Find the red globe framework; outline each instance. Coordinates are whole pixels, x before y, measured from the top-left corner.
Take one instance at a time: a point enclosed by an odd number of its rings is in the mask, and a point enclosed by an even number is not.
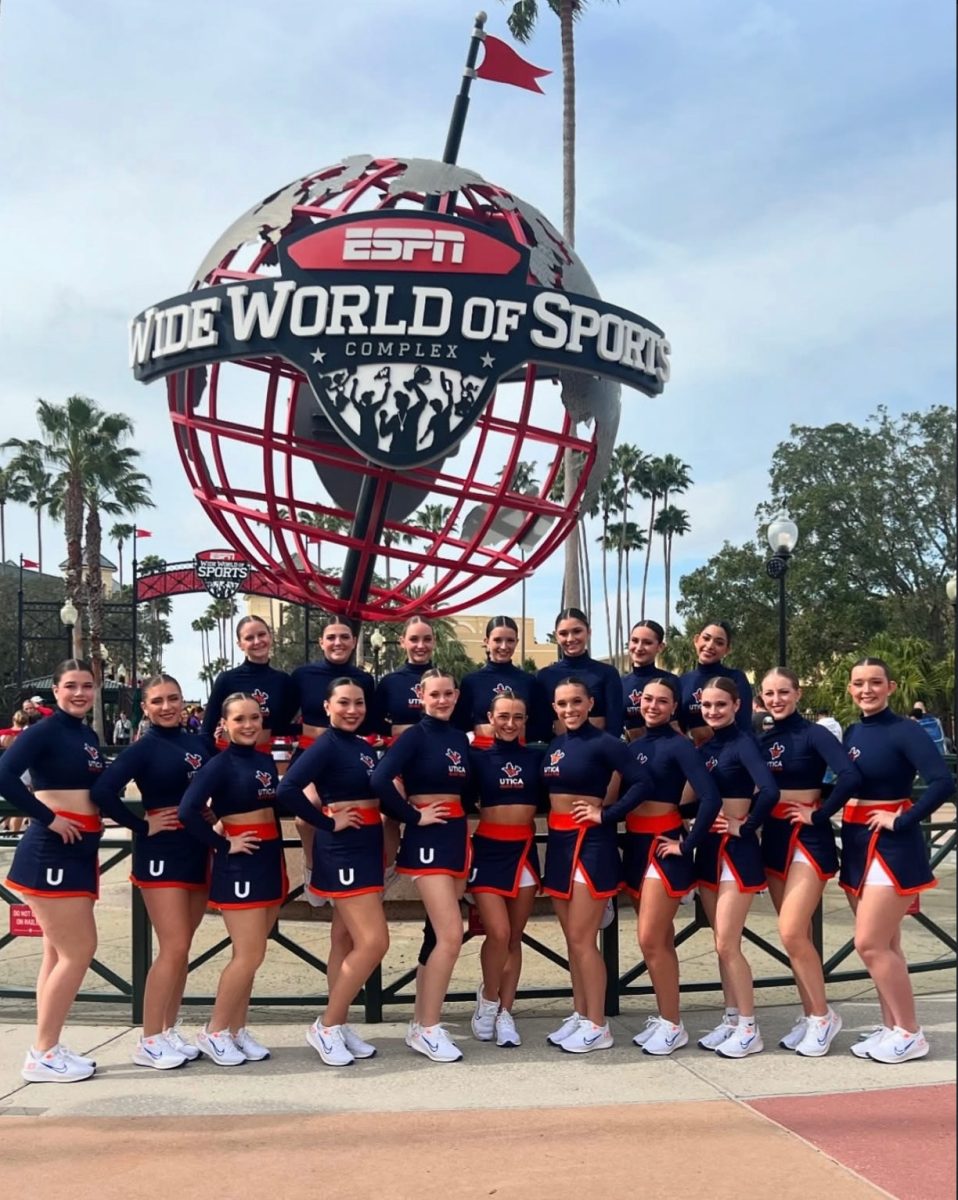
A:
[[[247,558],[280,598],[357,620],[402,620],[415,613],[431,616],[479,605],[535,573],[569,535],[577,519],[594,465],[607,466],[619,420],[619,384],[565,371],[560,382],[533,363],[524,364],[513,383],[501,384],[453,455],[427,466],[397,470],[370,463],[328,428],[317,433],[309,417],[316,403],[305,375],[287,361],[271,355],[183,370],[167,377],[168,402],[180,456],[195,496],[228,544]],[[530,283],[597,294],[580,260],[538,210],[468,170],[427,160],[371,159],[360,155],[304,176],[245,213],[213,246],[192,283],[194,289],[276,274],[276,242],[287,235],[349,213],[426,207],[507,233],[516,243],[532,247]],[[554,498],[566,450],[576,452],[581,466],[569,501]],[[355,499],[365,478],[372,499],[371,520],[357,529]],[[427,531],[414,517],[427,499],[442,508],[442,520]],[[535,461],[540,483],[533,489],[516,473],[519,463]],[[330,556],[352,556],[348,587]],[[577,434],[574,419],[591,418],[591,430]]]

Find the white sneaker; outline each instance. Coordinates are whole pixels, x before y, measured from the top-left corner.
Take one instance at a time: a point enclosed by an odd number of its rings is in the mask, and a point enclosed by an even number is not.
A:
[[[231,1033],[228,1029],[217,1032],[212,1032],[204,1028],[197,1034],[196,1041],[197,1048],[213,1062],[221,1066],[235,1066],[246,1062],[246,1055],[239,1049]]]
[[[65,1056],[59,1045],[41,1053],[31,1048],[27,1053],[21,1073],[22,1078],[29,1083],[66,1083],[80,1081],[90,1078],[94,1073],[93,1067],[85,1067],[72,1058]]]
[[[317,1052],[324,1063],[331,1066],[351,1066],[355,1060],[345,1044],[342,1025],[324,1027],[318,1019],[309,1028],[306,1035],[306,1040]]]
[[[791,1029],[779,1039],[779,1046],[785,1049],[791,1050],[795,1050],[801,1042],[805,1036],[807,1027],[808,1019],[804,1014],[800,1014],[796,1019]]]
[[[703,1049],[713,1051],[727,1040],[737,1030],[737,1022],[732,1022],[723,1018],[722,1022],[711,1031],[698,1039],[698,1046]]]
[[[568,1052],[582,1054],[598,1050],[609,1048],[613,1045],[613,1038],[607,1023],[602,1025],[597,1025],[587,1019],[582,1018],[577,1027],[561,1044],[561,1049]]]
[[[498,1013],[495,1020],[495,1027],[496,1043],[498,1047],[520,1047],[521,1039],[516,1028],[511,1012],[502,1008]]]
[[[374,1057],[377,1052],[376,1046],[362,1039],[348,1023],[341,1026],[346,1047],[353,1057],[359,1059],[366,1059]]]
[[[270,1057],[270,1050],[255,1039],[247,1027],[242,1027],[234,1036],[234,1042],[237,1049],[250,1061],[261,1061]]]
[[[95,1070],[97,1064],[95,1060],[89,1057],[78,1054],[69,1049],[65,1044],[61,1042],[58,1047],[63,1056],[76,1062],[84,1066]]]
[[[876,1061],[891,1064],[904,1062],[926,1056],[930,1048],[921,1028],[916,1033],[911,1033],[897,1026],[869,1049],[869,1057]]]
[[[892,1034],[890,1027],[878,1026],[869,1032],[861,1035],[859,1041],[850,1047],[851,1053],[857,1057],[864,1059],[869,1058],[871,1050],[887,1035]]]
[[[163,1034],[146,1037],[140,1037],[132,1054],[132,1060],[135,1064],[160,1070],[168,1070],[184,1065],[187,1061],[186,1056],[181,1053],[168,1043]]]
[[[633,1043],[637,1046],[642,1047],[656,1033],[660,1019],[658,1015],[647,1017],[645,1028],[633,1036]]]
[[[405,1043],[408,1047],[413,1048],[414,1039],[417,1037],[420,1029],[419,1023],[412,1020],[409,1023],[404,1039]]]
[[[479,984],[476,995],[476,1005],[474,1013],[471,1019],[471,1027],[474,1037],[481,1041],[491,1041],[496,1036],[496,1019],[499,1009],[499,1001],[490,1001],[485,999],[482,992],[482,983]]]
[[[195,1061],[200,1055],[199,1048],[181,1035],[178,1023],[172,1027],[164,1031],[164,1037],[169,1044],[189,1061]]]
[[[715,1053],[725,1058],[743,1058],[763,1051],[764,1045],[757,1025],[747,1026],[740,1021],[730,1036],[715,1049]]]
[[[430,1026],[417,1026],[415,1032],[407,1037],[407,1046],[436,1062],[456,1062],[463,1058],[462,1052],[448,1035],[441,1024]]]
[[[827,1014],[823,1017],[810,1016],[807,1020],[806,1032],[802,1040],[795,1049],[799,1055],[807,1057],[821,1057],[827,1053],[832,1042],[842,1028],[842,1017],[829,1007]]]
[[[569,1036],[573,1034],[578,1027],[582,1019],[581,1015],[574,1011],[570,1016],[566,1018],[560,1027],[552,1033],[547,1036],[547,1041],[554,1046],[561,1046]]]
[[[615,918],[616,912],[612,898],[608,898],[599,925],[599,931],[604,930],[612,923]]]
[[[657,1026],[653,1034],[642,1046],[643,1053],[660,1056],[668,1055],[688,1044],[688,1034],[681,1022],[677,1025],[670,1022],[666,1018],[659,1017]]]

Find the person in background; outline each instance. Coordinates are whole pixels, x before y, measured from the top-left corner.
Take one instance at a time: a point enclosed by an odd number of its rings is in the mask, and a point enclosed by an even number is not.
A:
[[[14,713],[11,727],[0,733],[0,750],[5,750],[11,746],[18,735],[30,725],[27,716],[22,709]],[[0,828],[5,832],[16,833],[21,832],[26,823],[27,818],[20,816],[11,816],[0,821]],[[22,782],[30,789],[30,779],[29,770],[23,773]]]
[[[119,746],[126,746],[130,744],[132,737],[132,726],[129,718],[125,713],[121,713],[118,717],[114,724],[112,739],[113,744]]]
[[[826,707],[820,707],[816,709],[816,724],[820,725],[827,729],[830,733],[840,741],[842,740],[842,728],[838,721],[832,716],[830,710]]]
[[[935,744],[936,748],[942,755],[946,754],[944,733],[941,723],[937,717],[928,713],[924,701],[916,700],[912,708],[911,717],[929,736]]]

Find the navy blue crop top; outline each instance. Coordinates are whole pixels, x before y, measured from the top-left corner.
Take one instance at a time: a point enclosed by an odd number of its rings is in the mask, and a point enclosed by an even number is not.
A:
[[[543,755],[541,750],[521,745],[516,741],[508,742],[494,738],[493,746],[484,750],[470,749],[469,759],[472,772],[472,786],[481,811],[498,806],[513,804],[528,804],[543,813],[548,811],[548,798],[540,775]]]
[[[408,824],[419,824],[419,811],[400,794],[392,780],[401,776],[407,796],[438,794],[462,796],[468,794],[470,777],[469,744],[465,734],[446,721],[424,715],[417,724],[402,733],[384,755],[373,771],[371,784],[386,814]]]
[[[407,662],[404,666],[384,676],[377,685],[375,700],[376,718],[381,732],[388,732],[392,726],[415,725],[423,716],[421,693],[421,676],[433,667],[433,663],[415,664]]]
[[[18,735],[11,746],[0,755],[0,794],[28,817],[45,826],[50,826],[56,814],[34,796],[21,780],[21,775],[29,769],[34,790],[90,790],[105,767],[97,734],[86,722],[57,708],[54,712]]]
[[[779,798],[779,789],[751,732],[745,733],[734,724],[715,731],[712,738],[698,749],[697,753],[701,756],[717,787],[722,798],[751,798],[751,805],[748,816],[742,827],[743,832],[753,832],[762,824]]]
[[[550,796],[564,793],[589,799],[604,800],[613,774],[618,771],[622,779],[622,791],[645,780],[646,776],[626,744],[606,731],[588,724],[560,735],[551,742],[543,758],[542,776]],[[640,794],[636,802],[649,797]]]
[[[645,722],[640,710],[640,700],[644,685],[652,679],[666,678],[672,682],[680,692],[680,678],[671,672],[657,668],[653,663],[636,668],[622,676],[622,686],[624,706],[624,726],[626,730],[645,728]]]
[[[844,736],[844,748],[860,774],[861,781],[854,797],[866,801],[896,800],[911,796],[916,772],[926,784],[925,792],[912,807],[898,816],[893,827],[897,831],[907,829],[931,814],[955,793],[955,779],[934,743],[917,723],[896,714],[887,708],[872,716],[864,716],[860,722],[849,727]],[[815,823],[825,822],[840,806],[833,795],[813,816]]]
[[[211,755],[205,740],[178,727],[169,729],[154,725],[138,741],[123,751],[99,777],[91,792],[91,797],[101,810],[113,816],[112,808],[118,804],[126,811],[121,798],[128,783],[135,780],[145,810],[149,812],[157,809],[178,806],[191,779]],[[145,833],[149,830],[146,821],[134,816],[131,826],[136,832]]]
[[[762,735],[759,743],[768,768],[772,773],[780,791],[821,789],[825,770],[830,767],[836,776],[832,797],[840,808],[847,799],[858,794],[857,790],[861,784],[861,775],[837,739],[823,726],[809,722],[796,712],[781,720],[776,720],[772,730]]]
[[[322,736],[292,763],[279,785],[278,798],[280,804],[285,804],[288,790],[302,793],[304,788],[312,783],[324,804],[376,799],[369,777],[376,764],[376,756],[362,737],[330,726]]]
[[[208,800],[216,819],[238,816],[265,808],[276,808],[278,776],[273,757],[252,747],[230,744],[226,749],[212,758],[194,774],[180,803],[178,813],[179,819],[194,837],[215,849],[229,849],[229,840],[214,831],[203,816]],[[295,815],[318,827],[332,827],[332,820],[319,812],[302,794],[293,789],[284,798],[284,806]]]
[[[693,670],[682,675],[679,680],[681,697],[677,715],[681,728],[687,732],[694,728],[704,727],[705,722],[701,714],[701,694],[706,683],[717,677],[730,678],[735,684],[739,694],[740,706],[735,716],[735,725],[746,732],[751,732],[752,710],[753,699],[751,686],[743,671],[719,664],[711,666],[698,666]]]
[[[240,692],[248,694],[259,703],[263,717],[263,727],[276,736],[287,735],[298,706],[290,675],[267,664],[253,663],[247,660],[241,665],[222,672],[214,682],[204,714],[202,732],[211,742],[222,715],[222,705],[229,695]]]
[[[594,702],[590,716],[605,719],[604,731],[616,738],[621,736],[623,724],[623,697],[621,679],[616,669],[609,664],[598,662],[586,654],[570,657],[562,655],[557,662],[539,670],[537,677],[545,689],[548,702],[551,707],[557,685],[569,677],[582,676],[594,698]]]
[[[351,664],[334,665],[324,657],[319,661],[307,663],[296,668],[292,673],[291,678],[295,701],[304,724],[322,728],[329,728],[329,719],[324,707],[329,687],[336,678],[348,677],[363,689],[366,702],[366,716],[358,732],[364,734],[374,731],[375,682],[370,674]]]
[[[498,664],[490,662],[477,671],[466,674],[460,685],[460,694],[452,719],[456,726],[465,731],[471,731],[478,725],[488,725],[488,714],[493,700],[507,688],[526,703],[527,718],[524,737],[528,741],[549,741],[552,735],[553,712],[551,702],[539,678],[511,664]]]

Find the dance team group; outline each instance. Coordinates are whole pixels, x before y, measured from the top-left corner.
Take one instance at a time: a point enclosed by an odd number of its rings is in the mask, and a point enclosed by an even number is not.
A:
[[[613,1045],[604,1010],[606,971],[596,940],[609,900],[625,889],[636,908],[638,941],[655,992],[657,1012],[633,1041],[650,1055],[668,1055],[689,1042],[681,1017],[674,921],[679,903],[697,888],[712,929],[726,1007],[718,1024],[697,1045],[728,1059],[763,1051],[742,935],[754,894],[769,889],[803,1009],[781,1046],[807,1057],[824,1056],[843,1023],[826,999],[822,963],[810,939],[810,921],[828,879],[837,873],[855,913],[855,946],[876,986],[883,1024],[851,1047],[856,1056],[891,1064],[927,1055],[900,938],[900,924],[916,893],[935,885],[920,823],[953,795],[954,778],[926,732],[888,707],[896,685],[882,660],[861,659],[847,685],[862,718],[839,739],[800,716],[800,681],[786,668],[773,668],[760,682],[760,695],[775,724],[759,738],[752,733],[752,692],[745,675],[722,664],[732,645],[727,625],[709,622],[695,638],[698,666],[681,677],[655,667],[664,631],[647,620],[630,631],[628,675],[588,656],[589,622],[578,609],[565,609],[555,622],[559,661],[532,675],[513,665],[518,638],[514,620],[496,616],[486,629],[487,664],[460,681],[432,665],[434,630],[418,617],[407,622],[400,641],[408,662],[378,682],[351,662],[357,641],[348,625],[332,620],[320,635],[322,658],[287,674],[270,666],[271,631],[260,618],[244,617],[236,632],[245,661],[216,679],[200,735],[182,729],[183,691],[169,675],[154,676],[142,689],[149,731],[107,766],[89,724],[95,686],[87,663],[68,659],[54,674],[55,712],[21,734],[0,758],[0,793],[31,821],[18,843],[6,883],[32,907],[43,934],[43,957],[36,988],[37,1031],[21,1073],[30,1082],[73,1082],[92,1076],[96,1064],[63,1045],[62,1028],[96,948],[97,855],[104,816],[133,831],[132,882],[141,888],[159,947],[146,982],[143,1029],[132,1058],[142,1066],[167,1070],[203,1054],[222,1067],[270,1056],[246,1024],[254,978],[288,889],[279,816],[294,815],[302,839],[309,893],[333,902],[327,1006],[305,1036],[325,1064],[343,1067],[377,1052],[348,1023],[350,1005],[389,947],[383,880],[391,868],[413,881],[427,916],[406,1045],[435,1062],[457,1062],[463,1053],[441,1025],[442,1006],[462,944],[461,897],[469,888],[485,929],[472,1033],[505,1048],[521,1044],[512,1013],[521,970],[521,937],[538,891],[551,897],[568,949],[574,1011],[547,1039],[565,1052],[585,1054]],[[177,1026],[191,942],[208,904],[221,911],[232,945],[207,1026],[190,1042]],[[270,750],[296,720],[299,747],[282,775]],[[534,838],[536,814],[548,813],[548,837],[541,875]],[[145,817],[134,816],[121,799],[131,780],[140,791]],[[841,864],[830,821],[841,814]],[[916,773],[926,785],[917,803],[911,800]],[[466,814],[479,812],[471,835]]]

